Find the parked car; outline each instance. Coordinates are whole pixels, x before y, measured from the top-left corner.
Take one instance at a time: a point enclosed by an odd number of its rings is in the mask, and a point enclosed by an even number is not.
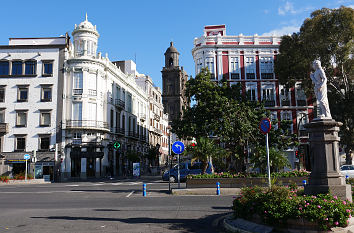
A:
[[[200,162],[195,162],[191,164],[190,162],[184,162],[180,163],[180,181],[185,181],[188,175],[194,175],[201,174],[202,172],[202,168],[203,164]],[[170,180],[170,182],[177,182],[178,172],[178,166],[177,163],[171,170],[170,168],[170,174],[168,169],[163,173],[162,178],[163,181],[167,181]],[[206,172],[207,174],[211,174],[212,172],[212,166],[209,162]]]
[[[354,178],[354,165],[343,165],[340,167],[340,171],[344,176],[348,176],[348,178]]]

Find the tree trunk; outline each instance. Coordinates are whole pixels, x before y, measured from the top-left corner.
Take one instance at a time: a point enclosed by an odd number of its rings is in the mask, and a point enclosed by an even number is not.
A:
[[[345,149],[346,157],[346,164],[350,164],[351,166],[352,162],[351,151],[350,150],[347,146]]]

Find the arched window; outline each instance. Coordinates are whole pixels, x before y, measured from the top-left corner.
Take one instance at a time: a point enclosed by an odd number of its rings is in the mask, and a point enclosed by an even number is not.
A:
[[[170,58],[169,61],[169,66],[173,66],[173,58]]]

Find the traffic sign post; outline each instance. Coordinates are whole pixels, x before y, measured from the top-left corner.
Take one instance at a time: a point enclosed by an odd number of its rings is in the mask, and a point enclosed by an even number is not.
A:
[[[267,161],[267,165],[269,189],[271,186],[270,169],[269,149],[268,136],[269,131],[270,133],[271,127],[271,122],[269,118],[262,118],[259,126],[260,130],[264,135],[265,133],[266,139],[266,145]]]
[[[27,162],[29,158],[30,160],[30,155],[29,154],[25,154],[24,157],[26,163],[25,174],[25,181],[27,181],[27,167],[28,169]]]
[[[183,142],[179,141],[177,141],[173,143],[172,147],[172,151],[177,154],[178,166],[178,188],[180,188],[180,157],[179,155],[183,152],[185,148]]]

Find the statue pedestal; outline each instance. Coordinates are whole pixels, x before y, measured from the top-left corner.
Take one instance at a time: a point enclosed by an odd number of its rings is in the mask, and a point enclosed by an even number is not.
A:
[[[310,123],[305,125],[305,127],[309,133],[310,151],[311,164],[312,170],[309,179],[309,184],[305,188],[305,194],[310,195],[315,195],[321,193],[330,193],[339,197],[339,199],[352,201],[351,186],[346,184],[344,176],[340,173],[339,164],[339,152],[338,143],[340,139],[338,136],[339,127],[343,124],[332,119],[315,119]]]

